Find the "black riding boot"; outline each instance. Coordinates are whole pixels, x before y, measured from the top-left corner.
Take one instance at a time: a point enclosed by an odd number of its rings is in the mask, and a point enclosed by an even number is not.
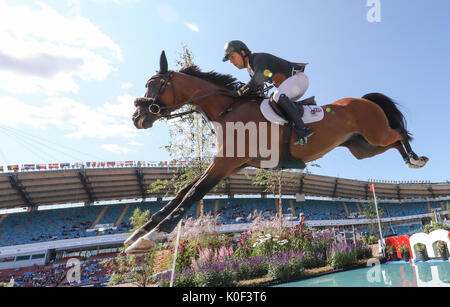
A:
[[[305,146],[307,142],[308,137],[314,134],[314,131],[304,124],[302,119],[303,111],[300,112],[294,102],[291,101],[287,96],[283,94],[279,97],[278,104],[282,109],[286,115],[289,121],[293,122],[295,125],[295,130],[297,135],[297,139],[293,142],[298,145]]]

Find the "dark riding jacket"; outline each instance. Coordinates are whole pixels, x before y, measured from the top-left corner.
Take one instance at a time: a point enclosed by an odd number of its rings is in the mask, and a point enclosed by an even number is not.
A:
[[[290,77],[298,71],[303,72],[307,64],[303,63],[293,63],[270,54],[266,53],[251,53],[249,56],[249,72],[251,79],[247,84],[240,89],[242,94],[255,92],[264,87],[265,82],[273,83],[277,88],[286,79]]]

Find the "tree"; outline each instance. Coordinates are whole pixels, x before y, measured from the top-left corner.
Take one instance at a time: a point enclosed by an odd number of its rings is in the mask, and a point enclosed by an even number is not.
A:
[[[377,212],[376,207],[374,202],[369,201],[365,204],[363,204],[362,209],[364,215],[369,221],[368,227],[369,227],[371,235],[372,234],[378,234],[379,230],[378,229]],[[384,217],[384,212],[382,208],[378,207],[378,213],[380,220]],[[386,232],[386,223],[381,223],[383,233],[384,232]]]
[[[132,217],[130,218],[130,222],[133,227],[130,232],[130,234],[144,225],[148,220],[150,216],[150,210],[145,210],[147,211],[142,212],[140,208],[136,208],[133,213]]]
[[[102,263],[108,268],[107,270],[111,277],[108,285],[115,285],[126,282],[132,283],[139,287],[145,287],[152,283],[152,277],[154,273],[154,268],[155,250],[142,256],[127,256],[125,253],[125,248],[121,248],[120,252],[116,258],[107,260]]]
[[[245,174],[247,178],[251,180],[254,185],[260,186],[264,188],[263,192],[273,194],[278,194],[277,215],[280,220],[280,224],[282,225],[282,189],[283,185],[296,184],[300,184],[300,177],[287,176],[285,171],[281,170],[261,169],[256,169],[254,175],[250,176],[247,171]]]
[[[151,278],[154,274],[155,256],[155,250],[142,256],[127,256],[125,253],[125,246],[118,250],[120,251],[116,258],[107,260],[102,262],[107,269],[111,277],[108,285],[115,285],[126,282],[132,283],[140,287],[145,287],[152,282]],[[130,220],[132,227],[130,234],[139,228],[143,226],[150,216],[150,209],[143,212],[138,208],[136,208]]]
[[[169,190],[171,186],[176,194],[186,184],[197,177],[205,171],[214,157],[215,147],[215,137],[211,125],[203,114],[193,106],[187,105],[181,108],[180,112],[195,110],[197,112],[189,114],[179,118],[168,121],[170,139],[168,145],[163,147],[176,162],[184,161],[184,164],[179,167],[173,177],[169,180],[159,180],[154,182],[151,186],[150,193],[158,192],[164,189]],[[179,59],[176,60],[176,66],[180,68],[194,65],[194,57],[188,46],[183,44],[182,51],[178,53]],[[221,182],[215,188],[223,186],[225,182]],[[169,196],[167,191],[165,196]]]

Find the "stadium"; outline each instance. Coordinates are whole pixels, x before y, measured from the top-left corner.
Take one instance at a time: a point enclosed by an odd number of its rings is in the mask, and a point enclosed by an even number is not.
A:
[[[9,165],[0,175],[0,278],[0,282],[9,283],[12,279],[16,286],[106,286],[109,278],[100,261],[113,258],[117,255],[131,228],[129,220],[136,208],[153,213],[161,209],[173,193],[170,189],[151,194],[150,187],[155,181],[171,178],[179,166],[174,162],[127,161],[123,162],[56,163],[42,165]],[[300,212],[304,214],[308,226],[319,229],[331,229],[342,240],[360,237],[369,231],[370,222],[364,215],[364,205],[373,200],[370,185],[376,185],[379,207],[383,210],[384,238],[417,233],[434,218],[448,224],[450,192],[450,183],[361,181],[329,177],[297,172],[288,173],[289,178],[298,179],[282,186],[282,207],[278,206],[278,196],[266,194],[263,188],[252,183],[253,169],[247,169],[226,179],[225,185],[210,193],[187,213],[186,218],[197,218],[202,215],[216,216],[218,232],[238,233],[248,229],[255,211],[268,218],[275,216],[280,209],[284,219],[293,225],[298,224]],[[82,267],[80,282],[72,283],[67,282],[67,260],[78,258]]]
[[[0,288],[53,287],[67,288],[108,287],[179,288],[165,296],[158,292],[159,298],[198,303],[198,295],[171,293],[184,288],[229,288],[240,297],[231,301],[256,298],[281,303],[266,292],[281,287],[450,287],[450,181],[446,179],[448,117],[442,95],[448,91],[450,63],[448,38],[450,2],[440,3],[371,0],[351,1],[269,1],[262,3],[204,1],[198,5],[188,1],[78,1],[0,0],[0,108],[3,114],[0,131]],[[241,287],[264,288],[261,292],[234,291]],[[215,289],[201,298],[221,297]],[[309,167],[321,167],[315,175]]]

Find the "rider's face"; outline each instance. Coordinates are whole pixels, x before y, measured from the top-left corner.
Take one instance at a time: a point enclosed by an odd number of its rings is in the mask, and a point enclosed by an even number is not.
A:
[[[243,69],[245,67],[245,63],[244,62],[243,57],[242,57],[236,52],[232,52],[229,57],[230,62],[234,65],[239,69]]]

